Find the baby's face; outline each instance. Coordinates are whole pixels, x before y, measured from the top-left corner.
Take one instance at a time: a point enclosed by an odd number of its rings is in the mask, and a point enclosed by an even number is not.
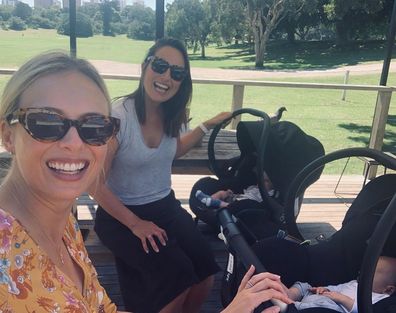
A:
[[[396,266],[396,259],[387,257],[380,257],[378,261],[373,281],[373,292],[379,293],[383,294],[384,293],[390,294],[394,292],[395,288]]]

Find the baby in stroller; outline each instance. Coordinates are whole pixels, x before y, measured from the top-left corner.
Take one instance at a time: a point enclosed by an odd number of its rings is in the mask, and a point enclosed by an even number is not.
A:
[[[236,194],[230,189],[224,190],[220,190],[216,192],[209,196],[200,190],[197,190],[195,195],[199,201],[200,201],[208,207],[217,208],[222,208],[226,207],[231,203],[235,201],[248,199],[259,202],[263,201],[258,185],[251,185],[244,189],[243,188],[243,193]],[[263,175],[264,187],[269,197],[276,198],[279,196],[279,192],[275,190],[271,181],[266,173],[264,171]]]
[[[297,282],[290,288],[284,287],[289,298],[295,301],[294,305],[297,310],[301,310],[316,307],[327,308],[339,312],[347,312],[358,313],[357,302],[357,291],[358,283],[356,279],[348,282],[336,285],[331,285],[324,287],[312,287],[309,283]],[[396,258],[381,256],[377,264],[373,281],[372,300],[373,304],[392,295],[395,291],[396,287]]]

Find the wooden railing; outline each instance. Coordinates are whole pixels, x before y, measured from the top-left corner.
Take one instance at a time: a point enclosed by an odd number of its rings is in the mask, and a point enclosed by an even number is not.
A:
[[[375,85],[332,84],[305,83],[293,82],[256,81],[248,80],[234,80],[212,79],[193,79],[193,84],[227,85],[232,85],[233,89],[232,104],[231,111],[239,109],[243,107],[244,91],[246,86],[266,87],[277,88],[292,88],[315,89],[338,90],[351,90],[369,92],[378,92],[377,96],[370,137],[369,147],[374,149],[381,150],[383,145],[385,130],[392,94],[396,89],[396,87],[391,87]],[[100,73],[104,79],[139,81],[140,75],[122,75],[110,73]],[[14,73],[16,69],[0,69],[0,75],[10,75]],[[232,122],[231,128],[235,128],[239,120],[237,119]],[[373,167],[373,172],[376,170]]]

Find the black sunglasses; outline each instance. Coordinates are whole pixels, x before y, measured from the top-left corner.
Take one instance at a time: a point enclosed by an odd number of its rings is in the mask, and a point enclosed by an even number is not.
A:
[[[146,60],[151,61],[151,69],[155,72],[159,74],[163,74],[164,73],[169,69],[170,69],[170,75],[173,80],[177,81],[181,81],[186,77],[187,73],[186,69],[183,67],[175,65],[170,65],[167,61],[156,56],[151,56]]]
[[[35,139],[42,142],[54,142],[63,138],[72,126],[76,128],[79,135],[83,142],[93,146],[98,146],[106,144],[119,130],[120,124],[120,120],[116,118],[97,114],[87,114],[76,120],[67,119],[63,115],[51,108],[24,108],[18,110],[13,113],[9,114],[6,118],[10,126],[16,123],[22,124],[25,130]]]

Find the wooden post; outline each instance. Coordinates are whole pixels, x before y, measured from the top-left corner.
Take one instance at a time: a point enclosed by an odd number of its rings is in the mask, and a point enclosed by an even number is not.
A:
[[[344,85],[347,85],[349,80],[349,75],[350,71],[348,69],[345,74],[344,81]],[[345,101],[346,95],[346,90],[344,89],[342,93],[342,95],[341,100],[344,101]]]
[[[233,85],[233,91],[232,106],[231,110],[234,111],[242,108],[243,106],[244,89],[244,85]],[[231,129],[236,129],[236,127],[240,120],[240,116],[239,116],[232,120],[231,127]]]
[[[388,115],[392,93],[391,91],[379,91],[377,97],[376,105],[373,119],[371,135],[370,136],[369,148],[372,148],[378,150],[382,149],[385,131]],[[376,175],[377,170],[377,166],[371,166],[368,175],[368,179],[373,179]]]

